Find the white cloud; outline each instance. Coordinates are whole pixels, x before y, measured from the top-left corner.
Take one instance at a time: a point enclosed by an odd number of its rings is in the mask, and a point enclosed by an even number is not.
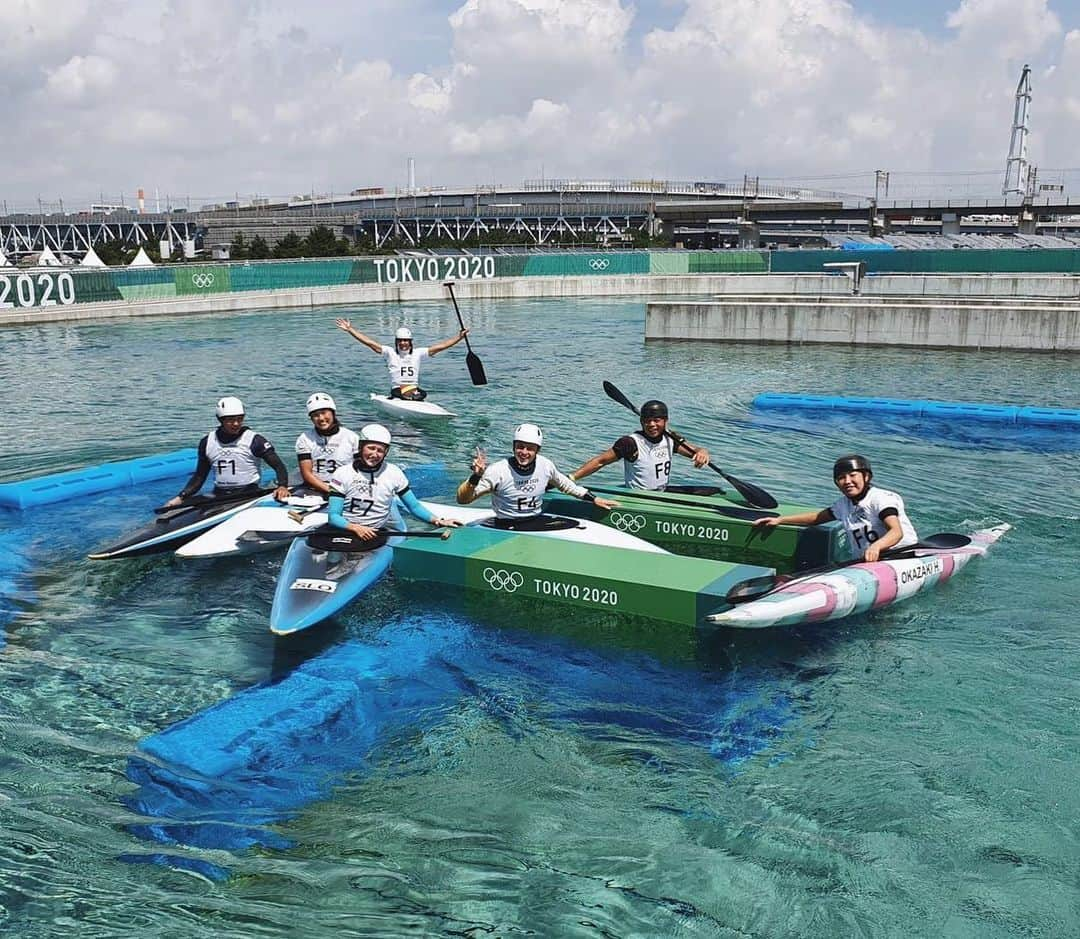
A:
[[[0,5],[0,108],[9,172],[1,195],[14,202],[46,191],[77,195],[143,187],[203,194],[293,192],[404,184],[406,156],[415,156],[420,184],[515,183],[545,167],[549,176],[734,179],[745,173],[787,177],[867,170],[948,170],[1004,166],[1016,80],[1025,61],[1034,65],[1032,158],[1067,166],[1080,144],[1080,30],[1066,31],[1066,0],[959,0],[936,34],[896,28],[843,0],[686,0],[669,27],[638,28],[632,0],[466,0],[443,21],[445,34],[421,45],[385,43],[387,57],[374,56],[360,34],[388,36],[416,21],[431,30],[435,0],[379,1],[366,14],[380,20],[361,30],[352,3],[324,0],[300,8],[281,0],[65,0],[8,0]]]

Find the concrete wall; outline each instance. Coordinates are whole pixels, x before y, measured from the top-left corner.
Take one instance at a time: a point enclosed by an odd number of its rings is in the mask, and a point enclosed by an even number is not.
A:
[[[842,275],[804,274],[621,274],[609,276],[506,277],[456,281],[456,294],[463,299],[493,299],[598,296],[728,298],[726,315],[710,303],[679,303],[665,309],[649,304],[646,338],[692,338],[737,341],[796,342],[867,342],[915,345],[975,345],[988,348],[1078,348],[1076,315],[1063,300],[1080,296],[1080,277],[1073,275],[881,275],[863,278],[860,297],[852,297],[850,280]],[[446,291],[438,281],[393,284],[356,284],[92,303],[0,310],[0,326],[152,316],[196,314],[445,299]],[[1008,302],[1008,310],[980,311],[977,307],[998,304]],[[915,298],[909,307],[892,308],[897,298]],[[807,301],[800,312],[789,305],[792,299]],[[821,305],[824,300],[836,303],[835,309]],[[934,295],[932,305],[922,300]]]
[[[647,306],[646,339],[666,339],[799,344],[807,343],[1055,351],[1080,351],[1080,305],[1058,301],[1021,301],[947,299],[940,303],[933,299],[911,300],[860,298],[756,297],[734,296],[711,302],[652,302]]]

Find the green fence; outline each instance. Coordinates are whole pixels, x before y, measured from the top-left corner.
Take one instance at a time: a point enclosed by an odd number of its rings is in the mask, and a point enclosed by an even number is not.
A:
[[[712,273],[821,273],[826,263],[840,261],[865,261],[868,273],[921,273],[1080,274],[1080,250],[1065,249],[985,250],[939,250],[851,251],[844,250],[720,251],[612,251],[470,256],[395,257],[225,263],[97,270],[46,270],[0,272],[0,310],[121,300],[136,300],[356,284],[397,284],[519,277],[570,276],[619,276],[637,274],[694,275]]]

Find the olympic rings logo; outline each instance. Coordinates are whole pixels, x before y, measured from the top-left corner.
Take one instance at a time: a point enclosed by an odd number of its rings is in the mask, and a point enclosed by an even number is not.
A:
[[[646,526],[647,522],[644,516],[617,512],[613,512],[610,516],[612,526],[621,531],[636,535],[640,530]]]
[[[524,584],[523,575],[519,572],[487,567],[483,572],[483,579],[493,590],[513,593]]]
[[[192,275],[191,281],[193,285],[198,288],[209,288],[215,283],[215,276],[213,272],[197,272]]]
[[[601,271],[607,269],[610,263],[609,259],[605,258],[594,258],[589,260],[589,266],[595,271]]]

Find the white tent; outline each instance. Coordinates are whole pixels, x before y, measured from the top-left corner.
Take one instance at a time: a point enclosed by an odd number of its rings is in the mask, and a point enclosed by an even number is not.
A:
[[[139,251],[128,266],[135,267],[142,267],[155,266],[146,253],[144,249],[140,246]]]
[[[41,267],[62,266],[60,261],[49,247],[46,245],[39,256],[35,266]]]
[[[85,267],[102,268],[107,266],[99,257],[91,245],[81,261],[79,266]]]

